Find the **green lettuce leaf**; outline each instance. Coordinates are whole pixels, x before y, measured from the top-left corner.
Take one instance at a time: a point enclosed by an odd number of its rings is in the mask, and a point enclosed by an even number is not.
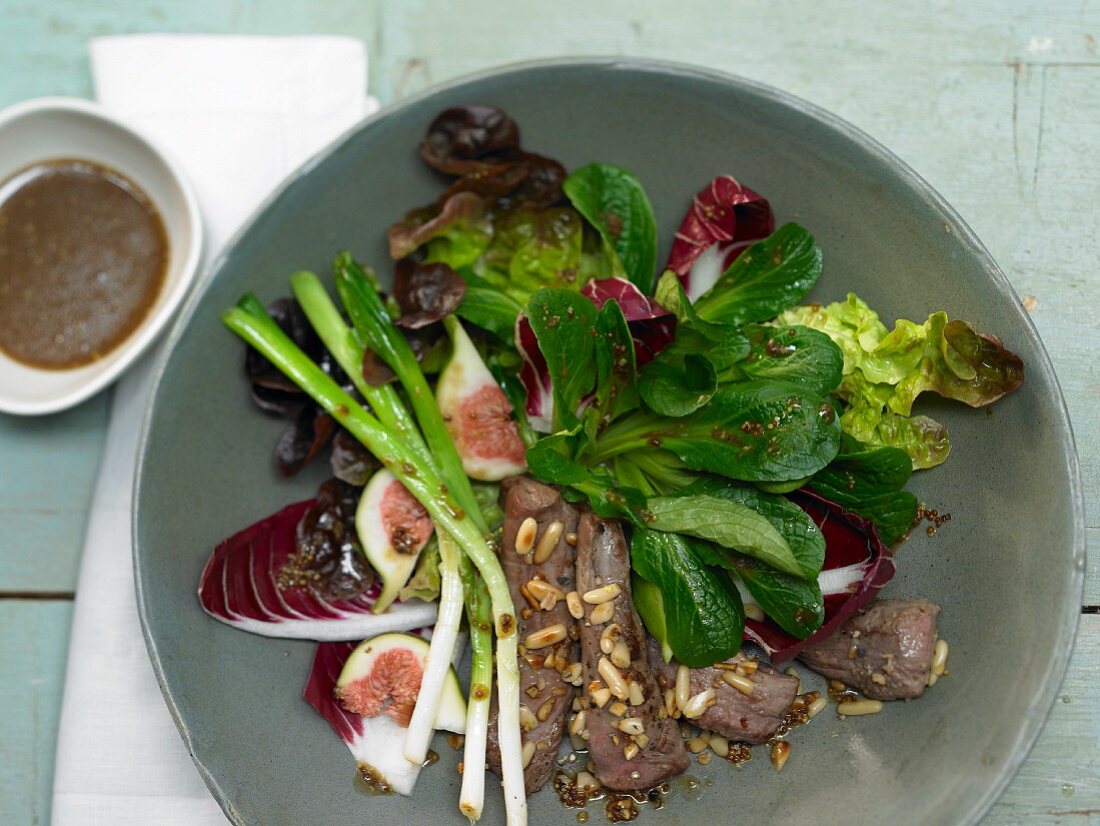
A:
[[[643,293],[650,294],[655,276],[657,248],[656,225],[651,206],[639,181],[629,171],[607,164],[591,163],[574,171],[563,182],[562,189],[573,205],[598,231],[605,244],[621,262],[627,276]]]
[[[687,537],[638,527],[634,530],[631,546],[631,560],[635,574],[656,585],[655,589],[643,589],[642,616],[652,634],[671,648],[677,659],[689,667],[705,667],[729,658],[740,650],[744,623],[744,611],[739,592],[728,578],[704,564],[694,549],[694,542]],[[656,599],[660,596],[659,610]]]
[[[964,321],[950,320],[944,312],[932,313],[923,324],[901,319],[890,332],[872,309],[852,293],[844,302],[796,307],[779,315],[780,324],[799,324],[827,333],[844,353],[844,377],[837,392],[848,406],[840,421],[844,430],[865,444],[900,447],[908,453],[915,469],[941,464],[949,452],[948,434],[942,426],[925,416],[911,416],[913,402],[926,390],[977,407],[990,404],[1023,383],[1023,363],[995,337],[977,332]]]

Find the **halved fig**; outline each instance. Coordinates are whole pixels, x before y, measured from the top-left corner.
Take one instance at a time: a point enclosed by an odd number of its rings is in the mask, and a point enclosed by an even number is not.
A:
[[[436,390],[437,403],[469,477],[484,481],[498,481],[506,477],[522,474],[526,469],[525,454],[526,448],[519,434],[512,406],[486,366],[473,343],[460,324],[450,325],[453,347],[451,359],[440,375]]]
[[[382,590],[373,607],[374,613],[381,613],[390,606],[412,574],[421,551],[432,536],[434,526],[426,510],[387,469],[377,471],[366,485],[358,504],[355,518],[356,532],[368,560],[382,583]]]
[[[365,640],[349,655],[337,680],[334,692],[337,699],[348,712],[369,718],[386,715],[403,728],[408,726],[416,703],[429,652],[429,643],[422,638],[404,633],[387,633]],[[451,665],[445,681],[435,728],[460,734],[465,734],[466,705],[456,672]]]

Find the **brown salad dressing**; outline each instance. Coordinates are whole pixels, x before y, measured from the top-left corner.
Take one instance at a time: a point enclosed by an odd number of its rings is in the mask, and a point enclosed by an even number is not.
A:
[[[0,183],[0,350],[15,360],[38,368],[59,369],[78,367],[97,360],[116,348],[140,325],[156,301],[165,280],[169,247],[163,221],[146,194],[118,171],[80,159],[57,159],[34,164]]]

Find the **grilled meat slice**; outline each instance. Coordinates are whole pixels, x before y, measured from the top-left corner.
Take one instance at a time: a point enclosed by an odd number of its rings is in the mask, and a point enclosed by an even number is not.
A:
[[[689,761],[677,723],[666,715],[657,677],[664,660],[650,661],[646,634],[632,602],[629,555],[620,524],[585,513],[580,520],[577,549],[577,589],[582,598],[584,617],[580,622],[582,657],[584,672],[585,723],[590,757],[595,764],[597,778],[604,787],[617,791],[645,790],[685,771]]]
[[[801,652],[799,657],[805,665],[830,679],[838,680],[857,689],[868,698],[880,700],[909,699],[919,697],[926,687],[937,640],[937,619],[941,607],[924,599],[886,599],[873,602],[864,612],[851,618],[831,637]]]
[[[552,645],[524,651],[522,647],[519,662],[521,696],[522,744],[535,744],[534,754],[524,771],[526,792],[530,795],[543,786],[553,772],[559,744],[565,727],[565,714],[572,704],[575,688],[562,678],[561,669],[579,660],[576,623],[570,615],[563,596],[575,588],[574,549],[566,541],[566,536],[577,533],[579,512],[563,500],[558,490],[525,477],[515,477],[504,481],[502,488],[505,517],[500,557],[517,615],[520,645],[532,633],[558,625],[566,629],[565,639]],[[490,769],[500,774],[500,757],[497,724],[496,695],[494,691],[487,750]],[[531,553],[524,555],[516,553],[517,532],[529,517],[538,525]],[[560,536],[543,562],[535,563],[540,542],[552,528]],[[540,591],[550,591],[554,598],[535,598]],[[533,580],[544,582],[549,587],[531,586]]]
[[[752,684],[752,693],[747,695],[729,683],[723,676],[729,670],[720,666],[734,666],[746,660],[740,654],[722,664],[705,668],[689,669],[690,696],[694,696],[712,687],[715,691],[715,703],[690,722],[702,729],[720,734],[732,741],[754,744],[764,743],[776,732],[790,710],[797,694],[799,683],[797,678],[779,671],[765,663],[755,663],[756,672],[744,678]],[[663,688],[674,688],[680,664],[674,659],[663,668],[661,683]],[[651,646],[651,657],[660,655],[659,645],[654,642]]]

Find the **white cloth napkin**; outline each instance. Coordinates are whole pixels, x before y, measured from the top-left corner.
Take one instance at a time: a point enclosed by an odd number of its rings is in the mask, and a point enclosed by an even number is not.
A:
[[[162,144],[181,163],[194,184],[207,229],[207,260],[211,259],[254,208],[290,171],[378,106],[366,95],[367,61],[363,42],[343,37],[256,37],[145,35],[98,38],[88,45],[97,100]],[[58,826],[200,826],[227,822],[198,775],[164,705],[145,650],[136,611],[131,558],[130,511],[136,447],[156,354],[149,354],[122,379],[115,389],[107,438],[92,505],[78,584],[57,750],[52,821]]]

